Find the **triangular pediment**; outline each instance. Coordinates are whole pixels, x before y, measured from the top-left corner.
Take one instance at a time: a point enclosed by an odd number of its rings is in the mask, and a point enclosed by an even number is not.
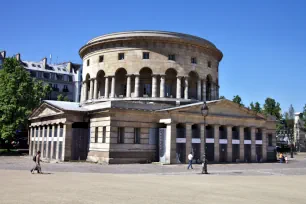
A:
[[[212,101],[207,103],[207,105],[209,109],[209,115],[211,116],[215,115],[216,116],[221,116],[238,117],[255,118],[260,119],[264,119],[266,118],[262,115],[250,110],[231,101],[227,100],[219,100],[217,101]],[[176,112],[180,112],[197,114],[201,114],[201,108],[203,104],[202,103],[198,103],[193,106],[190,106],[179,108],[171,111]]]
[[[52,116],[60,114],[64,113],[63,112],[63,111],[57,108],[52,106],[52,105],[45,103],[44,103],[38,107],[38,108],[33,111],[30,117],[30,119],[44,117]]]

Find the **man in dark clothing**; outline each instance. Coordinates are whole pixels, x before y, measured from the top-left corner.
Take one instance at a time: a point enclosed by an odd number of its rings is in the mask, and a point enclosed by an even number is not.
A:
[[[40,161],[41,153],[39,150],[36,155],[33,157],[33,161],[35,162],[35,165],[31,170],[32,175],[36,169],[38,173],[42,173],[41,170],[40,162],[41,160]]]

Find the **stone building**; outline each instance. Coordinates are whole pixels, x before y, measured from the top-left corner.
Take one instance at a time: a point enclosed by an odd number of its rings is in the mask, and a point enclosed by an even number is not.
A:
[[[29,135],[30,143],[30,155],[38,150],[42,151],[45,158],[60,160],[86,160],[95,162],[110,163],[160,162],[169,164],[186,162],[188,153],[193,152],[195,160],[200,160],[205,150],[208,160],[214,162],[247,162],[259,160],[266,161],[274,158],[275,136],[275,118],[267,117],[240,106],[228,100],[219,100],[219,63],[224,55],[210,41],[194,36],[180,33],[156,31],[133,31],[108,34],[92,39],[80,49],[79,53],[83,61],[83,83],[80,103],[50,101],[46,101],[31,114]],[[209,111],[205,124],[200,109],[206,100]]]
[[[14,56],[20,63],[31,75],[33,77],[44,82],[45,84],[49,84],[52,88],[52,92],[50,94],[47,98],[51,100],[57,100],[57,96],[60,94],[67,97],[69,101],[79,102],[80,100],[82,81],[82,65],[70,62],[66,62],[57,64],[47,64],[47,58],[43,58],[42,60],[38,62],[30,61],[26,61],[21,59],[21,55],[19,53]],[[3,62],[6,56],[6,52],[2,51],[0,54],[0,69]]]

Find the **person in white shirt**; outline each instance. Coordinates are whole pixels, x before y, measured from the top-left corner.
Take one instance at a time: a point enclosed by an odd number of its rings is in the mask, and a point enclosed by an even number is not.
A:
[[[190,154],[188,156],[189,163],[187,169],[191,168],[192,169],[193,169],[192,164],[192,162],[193,156],[191,151]]]

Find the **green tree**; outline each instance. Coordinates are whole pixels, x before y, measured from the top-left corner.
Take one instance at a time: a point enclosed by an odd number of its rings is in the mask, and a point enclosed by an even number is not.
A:
[[[220,96],[219,99],[226,99],[225,96]]]
[[[273,99],[268,97],[267,99],[266,97],[265,103],[263,107],[263,108],[262,112],[266,115],[268,115],[268,114],[276,117],[277,120],[280,120],[282,118],[280,104]]]
[[[29,73],[20,65],[20,62],[13,58],[6,58],[2,66],[4,68],[0,70],[0,137],[8,143],[10,143],[14,138],[16,134],[16,131],[27,127],[28,118],[32,111],[40,104],[41,100],[47,96],[51,91],[50,85],[44,86],[42,82],[31,77]]]
[[[259,102],[255,102],[255,106],[252,101],[250,104],[250,108],[251,110],[256,112],[257,113],[261,113],[262,111],[262,109]]]
[[[57,97],[57,101],[69,101],[69,100],[68,96],[64,96],[63,94],[59,94]]]
[[[242,102],[242,100],[240,96],[238,95],[236,95],[234,96],[232,101],[235,103],[239,104],[240,106],[244,106]]]

